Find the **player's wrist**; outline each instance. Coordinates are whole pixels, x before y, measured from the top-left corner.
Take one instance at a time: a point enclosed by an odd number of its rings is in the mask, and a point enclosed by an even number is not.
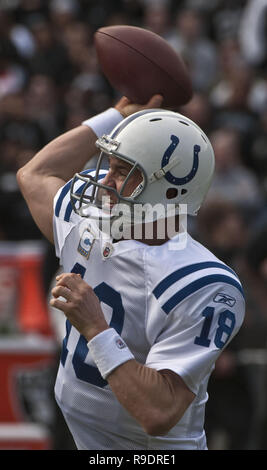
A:
[[[105,111],[97,115],[82,122],[82,125],[89,127],[93,130],[97,137],[100,137],[111,132],[117,124],[119,124],[124,118],[124,117],[117,108],[110,108]]]
[[[107,323],[106,325],[98,326],[91,327],[86,330],[85,329],[83,333],[82,331],[82,335],[85,337],[88,342],[92,340],[92,339],[106,330],[110,328],[109,327]]]
[[[108,328],[92,338],[88,343],[88,347],[90,351],[92,357],[95,363],[98,368],[101,375],[105,379],[107,379],[108,375],[115,369],[122,364],[130,360],[134,359],[134,357],[124,341],[116,331],[112,328]]]

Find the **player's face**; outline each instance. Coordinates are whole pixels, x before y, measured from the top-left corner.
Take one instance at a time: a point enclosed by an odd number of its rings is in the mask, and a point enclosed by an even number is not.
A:
[[[130,163],[125,162],[115,157],[109,157],[109,170],[106,176],[102,181],[103,184],[109,186],[114,189],[119,193],[132,167]],[[142,179],[142,174],[137,168],[130,177],[123,191],[122,195],[126,197],[130,196],[136,187],[141,183]],[[110,196],[111,205],[115,205],[118,201],[116,196],[113,191],[107,191],[102,192],[104,196]]]

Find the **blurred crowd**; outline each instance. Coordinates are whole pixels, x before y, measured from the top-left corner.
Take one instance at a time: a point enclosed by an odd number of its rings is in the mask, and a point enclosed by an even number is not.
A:
[[[47,143],[58,135],[78,125],[85,119],[113,105],[120,96],[112,89],[99,68],[93,42],[93,34],[99,27],[116,24],[125,24],[143,27],[153,31],[165,38],[184,59],[190,72],[194,89],[194,96],[188,104],[176,110],[198,123],[212,140],[216,159],[216,169],[214,181],[197,221],[192,222],[193,235],[236,271],[240,277],[246,293],[247,311],[244,326],[239,334],[219,360],[210,382],[210,400],[207,408],[206,427],[210,448],[237,449],[267,449],[267,443],[267,229],[267,0],[89,0],[0,0],[0,241],[42,240],[17,186],[15,174],[17,170]],[[52,248],[47,244],[44,272],[44,284],[47,291],[57,267],[57,261]]]

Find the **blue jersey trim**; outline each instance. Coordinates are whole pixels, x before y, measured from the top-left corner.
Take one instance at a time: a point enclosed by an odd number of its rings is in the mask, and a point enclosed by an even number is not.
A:
[[[71,214],[73,210],[72,205],[70,200],[66,208],[64,219],[65,221],[69,222]],[[84,183],[76,190],[76,194],[81,194],[86,184],[87,183]],[[107,175],[105,174],[101,175],[99,175],[98,180],[98,181],[102,179]],[[90,172],[86,172],[86,174],[88,173]]]
[[[211,284],[219,282],[220,283],[225,283],[233,286],[237,288],[244,298],[244,293],[241,285],[237,281],[230,277],[223,275],[217,274],[219,275],[209,275],[192,282],[179,291],[174,294],[162,307],[163,311],[167,314],[182,301],[189,296],[204,287]]]
[[[62,189],[55,206],[55,216],[59,217],[60,212],[62,207],[63,200],[70,190],[72,182],[72,180],[71,180],[67,183],[66,183]],[[72,206],[71,201],[69,201],[66,208],[64,218],[65,221],[69,221],[70,219],[71,214],[72,210]],[[86,183],[84,183],[76,190],[79,195],[82,191]],[[80,173],[85,174],[87,174],[92,172],[96,170],[89,170],[87,169]],[[99,175],[98,181],[99,180],[103,179],[106,174]]]
[[[63,348],[62,348],[60,360],[63,366],[65,365],[66,359],[68,354],[67,345],[67,344],[71,329],[71,324],[67,318],[66,323],[66,335],[63,341]]]
[[[186,266],[175,271],[169,275],[158,284],[153,291],[153,293],[157,299],[173,284],[184,277],[194,272],[208,268],[218,268],[226,270],[230,272],[235,275],[236,274],[232,269],[225,265],[219,262],[202,262]]]
[[[62,189],[62,190],[56,204],[55,210],[55,214],[58,218],[60,212],[63,200],[66,195],[70,189],[72,182],[72,180],[70,180]]]
[[[69,203],[67,205],[64,217],[64,221],[65,221],[69,222],[71,214],[73,210],[71,201],[69,201]],[[84,183],[75,191],[77,195],[81,193],[83,189],[86,184],[87,183]]]

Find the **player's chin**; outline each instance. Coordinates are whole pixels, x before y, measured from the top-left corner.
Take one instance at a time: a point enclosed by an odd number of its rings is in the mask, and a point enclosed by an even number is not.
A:
[[[102,211],[105,212],[110,213],[115,206],[116,206],[116,202],[108,201],[110,202],[108,202],[104,204],[102,204]]]
[[[113,197],[108,194],[103,194],[102,198],[101,199],[101,209],[105,212],[110,212],[113,208],[118,202],[116,198]]]

